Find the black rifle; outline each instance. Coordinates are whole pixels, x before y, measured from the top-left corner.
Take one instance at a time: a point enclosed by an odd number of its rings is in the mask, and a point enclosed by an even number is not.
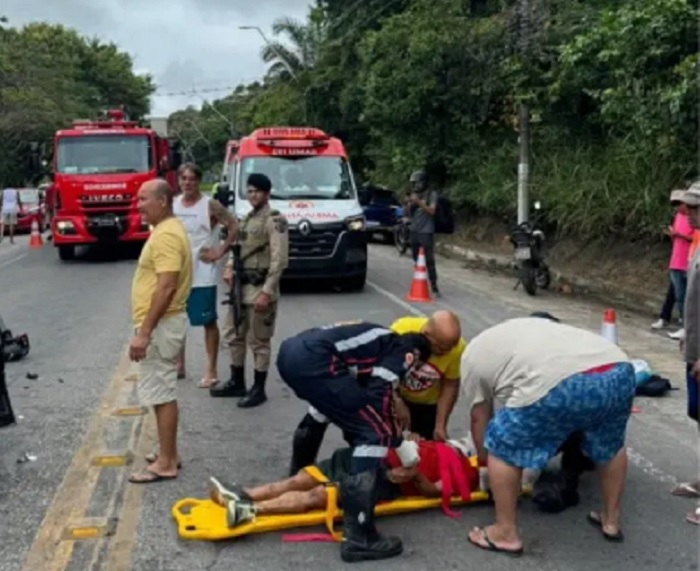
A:
[[[231,245],[231,249],[233,266],[233,277],[231,282],[231,286],[226,299],[223,303],[225,305],[231,305],[233,316],[233,324],[236,335],[238,335],[239,327],[243,324],[244,318],[242,306],[242,284],[243,266],[241,256],[241,244],[237,242]]]

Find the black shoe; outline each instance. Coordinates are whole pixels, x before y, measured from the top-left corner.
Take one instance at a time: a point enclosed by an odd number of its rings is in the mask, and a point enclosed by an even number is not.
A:
[[[437,297],[439,297],[441,294],[438,288],[437,284],[432,284],[431,287],[432,293]]]
[[[292,457],[288,476],[293,477],[302,469],[308,466],[315,464],[328,424],[316,421],[311,415],[307,413],[296,429],[294,434],[292,448]]]
[[[267,397],[265,391],[265,386],[267,374],[267,371],[256,371],[254,373],[255,377],[254,384],[250,391],[239,401],[237,406],[240,408],[252,408],[260,405],[267,401]]]
[[[346,562],[355,562],[386,559],[400,555],[403,551],[402,541],[396,537],[385,537],[379,534],[374,524],[374,510],[376,502],[376,490],[377,472],[373,470],[344,478],[340,488],[343,510],[343,539],[341,545],[341,559]]]
[[[215,397],[244,397],[246,394],[245,371],[244,367],[237,367],[231,366],[231,378],[225,383],[217,383],[210,388],[210,396]]]

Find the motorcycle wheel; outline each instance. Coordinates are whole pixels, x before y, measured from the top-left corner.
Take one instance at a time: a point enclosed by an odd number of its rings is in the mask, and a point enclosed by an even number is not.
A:
[[[541,268],[536,271],[536,275],[535,279],[537,287],[541,289],[546,290],[550,287],[551,283],[551,275],[548,268]]]
[[[394,230],[394,244],[398,251],[401,257],[407,251],[408,247],[408,238],[406,230],[402,225],[397,225]]]
[[[520,280],[525,290],[530,295],[535,297],[537,289],[536,276],[536,271],[531,261],[525,261],[520,264],[519,273]]]

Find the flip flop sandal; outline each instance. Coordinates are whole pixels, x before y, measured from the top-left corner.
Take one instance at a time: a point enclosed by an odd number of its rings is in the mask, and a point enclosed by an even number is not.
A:
[[[685,520],[689,523],[695,525],[700,525],[700,507],[698,507],[694,512],[690,512],[690,513],[686,515]]]
[[[156,461],[158,457],[158,455],[156,452],[152,452],[147,455],[143,458],[149,463],[152,463]],[[182,468],[182,463],[180,460],[177,465],[177,468],[180,469]]]
[[[700,498],[700,491],[693,484],[689,483],[681,483],[675,487],[671,490],[671,494],[678,497],[693,498]]]
[[[130,483],[139,484],[145,484],[158,482],[168,480],[176,479],[178,476],[169,476],[161,475],[147,469],[142,472],[132,474],[128,479]],[[141,479],[140,476],[148,476],[148,479]]]
[[[614,534],[607,533],[603,529],[602,522],[600,518],[600,515],[595,512],[592,512],[587,515],[587,521],[592,525],[600,530],[603,536],[607,541],[614,542],[618,543],[624,541],[624,536],[621,530]]]
[[[198,387],[204,389],[208,389],[215,385],[217,382],[218,384],[218,379],[208,379],[202,378],[198,384]]]
[[[474,529],[473,531],[478,531],[483,539],[486,543],[486,545],[473,541],[468,533],[467,539],[470,543],[475,546],[486,551],[501,553],[513,557],[520,557],[523,553],[523,549],[522,547],[516,550],[501,548],[494,544],[490,539],[484,529],[479,527]]]

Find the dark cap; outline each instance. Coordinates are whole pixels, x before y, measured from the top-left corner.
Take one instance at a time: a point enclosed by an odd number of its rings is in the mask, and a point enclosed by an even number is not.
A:
[[[422,362],[426,362],[432,353],[432,349],[429,340],[425,335],[418,333],[407,333],[399,336],[400,341],[405,345],[407,351],[418,351],[419,355],[419,360]]]
[[[247,185],[252,186],[257,189],[264,192],[271,192],[272,184],[270,180],[266,175],[259,173],[253,173],[249,175],[247,181]]]

